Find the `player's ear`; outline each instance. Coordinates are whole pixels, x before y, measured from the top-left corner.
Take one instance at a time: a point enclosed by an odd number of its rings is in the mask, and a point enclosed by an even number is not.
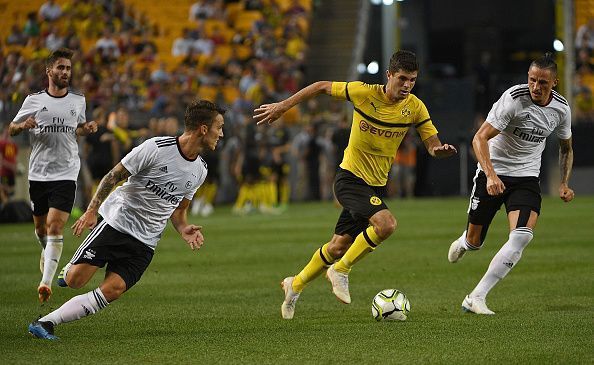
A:
[[[558,84],[559,79],[557,78],[555,78],[553,82],[553,86],[552,86],[553,88],[557,86]]]
[[[208,125],[204,124],[201,124],[199,128],[200,131],[202,135],[206,135],[208,132]]]

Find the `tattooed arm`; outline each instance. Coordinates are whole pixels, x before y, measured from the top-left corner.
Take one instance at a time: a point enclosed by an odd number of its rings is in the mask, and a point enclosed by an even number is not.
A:
[[[560,167],[561,181],[559,189],[559,196],[563,201],[568,202],[572,200],[575,195],[573,190],[568,186],[568,182],[571,174],[573,163],[573,159],[572,138],[570,138],[565,140],[561,139],[559,141],[560,145],[559,156],[559,163]]]
[[[128,178],[132,174],[119,162],[115,167],[104,176],[100,182],[98,187],[85,213],[76,221],[72,227],[74,235],[80,236],[84,229],[88,227],[90,229],[94,228],[97,223],[97,215],[100,205],[107,197],[116,185],[121,181]]]

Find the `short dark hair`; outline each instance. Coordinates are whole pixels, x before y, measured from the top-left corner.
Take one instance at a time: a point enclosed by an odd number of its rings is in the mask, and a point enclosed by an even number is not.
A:
[[[558,75],[557,74],[557,65],[554,59],[554,55],[550,52],[547,52],[542,56],[535,60],[531,63],[530,67],[536,67],[542,69],[550,69],[554,76]]]
[[[186,109],[184,119],[184,125],[186,130],[196,130],[201,125],[206,125],[210,128],[218,114],[224,115],[225,111],[226,110],[207,100],[195,100],[190,103]]]
[[[408,72],[414,72],[419,70],[419,66],[417,61],[416,54],[410,51],[404,50],[399,50],[393,54],[390,60],[389,67],[389,72],[393,74],[401,70]]]
[[[59,48],[51,53],[47,58],[45,62],[45,66],[49,69],[49,68],[53,67],[54,63],[60,58],[64,58],[70,60],[72,60],[71,59],[73,55],[73,51],[69,49],[65,48]]]

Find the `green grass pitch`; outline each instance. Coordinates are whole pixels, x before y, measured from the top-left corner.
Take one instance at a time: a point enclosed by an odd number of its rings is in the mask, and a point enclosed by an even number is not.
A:
[[[0,225],[0,364],[49,364],[80,363],[126,364],[195,363],[281,364],[464,363],[553,363],[574,364],[594,363],[594,197],[579,197],[568,205],[553,197],[543,199],[543,211],[532,240],[517,267],[491,292],[487,303],[498,314],[489,317],[461,313],[460,303],[482,276],[492,257],[506,239],[508,229],[503,210],[498,213],[482,251],[468,254],[456,265],[447,263],[447,248],[465,227],[467,198],[438,199],[396,200],[387,202],[400,224],[394,235],[353,268],[350,278],[353,303],[346,306],[335,299],[325,278],[319,277],[301,294],[293,321],[282,320],[279,313],[283,295],[279,285],[282,279],[299,271],[317,248],[330,239],[339,211],[332,203],[296,204],[280,216],[249,215],[244,217],[232,216],[228,207],[220,207],[212,217],[190,219],[204,226],[206,243],[198,253],[190,251],[170,226],[164,234],[152,263],[140,282],[120,299],[96,315],[58,327],[56,333],[61,339],[55,342],[33,339],[27,332],[27,323],[73,296],[94,289],[102,277],[102,271],[82,290],[55,287],[50,306],[40,307],[37,300],[39,246],[34,242],[32,225]],[[407,322],[375,322],[371,315],[371,300],[379,290],[395,287],[406,293],[411,302],[411,312]],[[73,238],[68,228],[61,266],[69,259],[83,238]]]

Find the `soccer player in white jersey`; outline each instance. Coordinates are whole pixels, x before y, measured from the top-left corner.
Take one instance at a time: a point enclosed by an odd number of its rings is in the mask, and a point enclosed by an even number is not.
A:
[[[29,325],[29,332],[38,338],[55,339],[54,326],[79,319],[99,311],[118,298],[138,281],[150,263],[156,247],[169,218],[177,231],[192,250],[199,249],[205,241],[200,227],[187,222],[187,211],[194,194],[207,176],[207,167],[200,155],[209,150],[214,150],[219,140],[223,136],[224,110],[210,102],[202,100],[190,103],[185,113],[185,129],[183,135],[176,137],[155,137],[146,141],[126,155],[101,181],[86,211],[72,226],[74,234],[79,236],[86,227],[93,229],[80,246],[69,263],[62,270],[58,278],[58,285],[80,288],[86,284],[100,267],[107,265],[105,278],[97,288],[84,294],[73,297],[59,308]],[[128,180],[110,194],[111,190],[123,179]],[[103,217],[103,221],[97,224],[97,213]]]
[[[539,180],[542,153],[545,147],[546,138],[553,132],[559,137],[559,159],[561,179],[558,194],[565,203],[574,199],[574,192],[568,185],[573,163],[573,157],[570,108],[566,100],[553,89],[557,84],[557,66],[551,54],[547,54],[531,63],[528,73],[528,84],[517,85],[508,89],[493,106],[486,120],[474,136],[473,145],[478,162],[468,213],[467,230],[451,244],[448,254],[449,261],[456,264],[466,252],[480,249],[485,239],[490,223],[503,203],[506,208],[510,231],[508,240],[493,258],[486,273],[475,288],[462,302],[462,309],[467,312],[490,315],[495,314],[486,306],[486,295],[519,261],[523,250],[533,238],[533,232],[541,209],[541,194]]]
[[[32,148],[29,163],[29,190],[36,235],[41,248],[40,269],[42,273],[42,278],[38,288],[39,299],[42,303],[48,301],[51,295],[51,284],[60,260],[63,244],[63,229],[72,209],[75,197],[76,183],[80,167],[80,162],[76,137],[80,135],[87,135],[97,131],[97,125],[94,121],[86,122],[86,104],[84,95],[69,89],[72,70],[71,60],[73,53],[70,49],[61,48],[51,53],[46,60],[46,73],[49,81],[47,89],[27,96],[21,108],[9,126],[10,134],[14,136],[26,130],[29,134]]]

